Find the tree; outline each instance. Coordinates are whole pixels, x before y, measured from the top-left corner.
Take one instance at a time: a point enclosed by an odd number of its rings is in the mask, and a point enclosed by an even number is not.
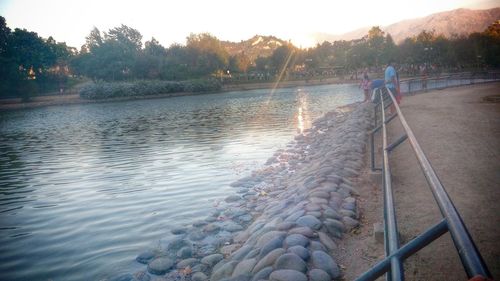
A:
[[[11,32],[10,28],[7,27],[5,18],[1,16],[0,17],[0,56],[3,56],[7,50],[7,42]]]
[[[222,46],[222,45],[218,39],[208,33],[203,33],[201,34],[191,34],[187,39],[186,45],[190,58],[190,66],[193,70],[193,74],[198,77],[212,74],[216,72],[225,70],[228,66],[229,56],[226,50]]]
[[[144,53],[147,55],[155,56],[159,57],[167,55],[166,54],[166,50],[153,36],[151,40],[146,42],[145,44]]]
[[[166,54],[166,63],[162,66],[161,75],[161,79],[174,80],[184,80],[189,79],[192,75],[189,66],[189,64],[191,61],[187,47],[177,44],[173,44],[167,49]]]
[[[81,52],[83,53],[87,53],[91,52],[99,47],[103,44],[103,39],[101,35],[101,32],[95,27],[94,27],[86,38],[86,42],[82,48]]]
[[[250,60],[247,55],[243,52],[236,55],[230,57],[229,62],[229,69],[231,72],[240,73],[246,73],[251,64]]]
[[[120,27],[116,27],[109,30],[109,32],[104,34],[105,40],[108,41],[115,41],[123,49],[132,53],[140,51],[142,47],[142,36],[140,32],[135,29],[122,24]]]
[[[142,36],[137,30],[124,25],[120,25],[122,26],[111,29],[102,36],[100,31],[94,27],[86,38],[86,42],[79,57],[73,61],[72,65],[76,68],[76,72],[96,80],[102,79],[108,81],[122,80],[134,77],[136,76],[134,72],[137,60],[142,48]]]
[[[292,45],[284,45],[279,47],[275,50],[274,51],[270,57],[271,67],[273,69],[277,72],[291,68],[294,59],[295,49]]]

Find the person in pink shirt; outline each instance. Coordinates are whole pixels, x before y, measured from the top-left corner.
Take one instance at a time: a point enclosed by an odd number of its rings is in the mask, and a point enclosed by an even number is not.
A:
[[[364,74],[360,84],[359,87],[363,89],[364,93],[364,98],[363,102],[367,102],[370,98],[370,93],[369,95],[370,87],[370,80],[368,76],[367,72],[364,72]]]

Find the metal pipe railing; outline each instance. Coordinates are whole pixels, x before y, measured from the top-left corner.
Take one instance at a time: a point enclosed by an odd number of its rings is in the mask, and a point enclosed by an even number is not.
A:
[[[386,249],[386,256],[389,256],[395,253],[399,247],[399,243],[396,218],[392,188],[392,184],[390,168],[388,157],[387,130],[386,124],[385,109],[386,108],[383,97],[381,100],[381,119],[382,123],[383,145],[384,149],[383,154],[383,169],[382,167],[383,175],[384,199],[384,234]],[[391,278],[386,278],[389,280],[404,280],[404,272],[402,263],[396,256],[390,259],[391,268]]]
[[[401,79],[401,91],[408,94],[421,91],[425,91],[433,89],[441,89],[451,87],[481,83],[496,81],[500,80],[500,72],[496,71],[489,72],[468,72],[451,74],[439,76],[423,76],[412,78],[405,79]]]
[[[375,124],[376,128],[371,133],[371,150],[372,170],[376,170],[375,165],[375,157],[374,134],[382,129],[382,136],[383,156],[382,163],[384,199],[384,235],[386,254],[386,258],[356,280],[373,280],[385,273],[390,272],[387,276],[387,280],[404,280],[404,273],[402,264],[403,260],[432,242],[444,233],[449,231],[458,252],[464,268],[470,279],[475,276],[492,277],[459,214],[430,163],[425,155],[401,111],[392,92],[388,88],[378,89],[379,102],[374,108],[380,110],[381,120],[380,125]],[[392,193],[392,185],[389,161],[389,153],[400,144],[407,140],[409,141],[429,186],[444,218],[442,221],[404,246],[399,249],[398,233],[394,208],[394,199]],[[405,134],[392,143],[388,145],[387,136],[387,124],[397,116],[403,127]],[[385,116],[385,109],[391,105],[397,111],[387,119]]]

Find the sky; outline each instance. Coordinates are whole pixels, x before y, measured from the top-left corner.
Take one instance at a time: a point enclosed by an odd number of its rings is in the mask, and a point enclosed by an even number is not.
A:
[[[222,40],[237,42],[248,39],[255,35],[273,35],[284,40],[290,40],[298,47],[310,47],[316,43],[310,35],[314,33],[342,34],[359,28],[378,25],[385,26],[401,20],[422,17],[433,13],[461,8],[483,9],[500,6],[500,0],[359,0],[355,1],[321,0],[248,0],[244,1],[232,0],[173,0],[169,1],[151,0],[65,0],[0,0],[0,15],[6,18],[7,24],[11,29],[22,28],[36,32],[43,38],[53,36],[57,42],[65,42],[70,46],[80,48],[85,42],[85,38],[94,26],[103,32],[123,24],[136,29],[143,35],[143,42],[155,37],[165,48],[174,43],[185,44],[186,37],[191,33],[207,32]]]

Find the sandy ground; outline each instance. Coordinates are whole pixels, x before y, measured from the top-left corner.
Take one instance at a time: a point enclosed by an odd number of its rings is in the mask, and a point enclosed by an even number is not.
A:
[[[401,106],[402,111],[419,142],[461,215],[494,278],[500,280],[500,246],[498,242],[500,235],[500,192],[500,103],[486,102],[484,96],[500,96],[500,83],[495,83],[440,90],[405,97]],[[441,215],[409,144],[406,142],[393,151],[390,158],[398,224],[403,243],[407,242],[440,220]],[[373,181],[367,166],[364,175],[357,184],[360,193],[359,202],[363,225],[356,233],[352,233],[340,243],[339,263],[346,267],[344,280],[353,280],[383,256],[383,245],[375,243],[373,237],[373,223],[382,221],[382,198],[381,187]],[[468,280],[449,234],[445,234],[426,248],[410,258],[404,263],[406,280]],[[394,120],[389,127],[389,140],[394,141],[403,133],[399,120]]]

